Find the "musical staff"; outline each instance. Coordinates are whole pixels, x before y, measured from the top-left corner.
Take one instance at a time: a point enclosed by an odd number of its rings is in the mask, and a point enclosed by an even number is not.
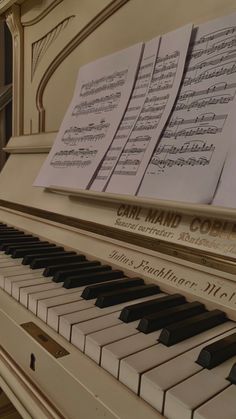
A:
[[[162,37],[160,46],[148,92],[141,111],[117,163],[106,190],[109,192],[128,193],[135,194],[138,188],[148,163],[151,157],[157,141],[167,120],[175,99],[180,83],[191,32],[191,27],[189,25],[174,32],[167,34]]]
[[[117,93],[104,96],[88,101],[84,101],[79,104],[75,106],[72,112],[72,116],[78,117],[78,116],[82,115],[86,115],[90,113],[99,113],[104,112],[111,111],[117,107],[120,99],[121,97],[121,92],[117,92]]]
[[[158,37],[146,43],[134,88],[128,107],[113,141],[108,151],[105,156],[97,174],[96,175],[90,188],[91,189],[99,191],[104,190],[109,179],[113,171],[125,145],[142,109],[143,104],[145,100],[153,72],[160,40]]]
[[[194,157],[182,158],[178,157],[177,159],[162,159],[164,160],[158,159],[154,159],[152,160],[152,164],[157,166],[161,169],[163,169],[167,167],[175,167],[192,166],[190,167],[197,166],[202,166],[209,165],[211,159],[207,159],[204,155],[203,157],[195,158]]]
[[[232,120],[230,116],[236,93],[236,34],[235,15],[201,25],[196,30],[196,35],[188,53],[183,79],[179,94],[170,118],[155,149],[139,190],[139,195],[152,196],[168,199],[175,199],[196,202],[203,202],[206,198],[211,199],[220,173],[227,149],[227,143],[232,135]],[[176,179],[181,180],[181,187],[176,188]]]
[[[128,74],[128,70],[126,68],[125,70],[117,72],[117,71],[109,75],[101,77],[101,78],[90,81],[88,83],[84,83],[81,88],[81,94],[80,92],[81,97],[93,96],[94,95],[107,90],[110,91],[122,86],[123,86],[126,80]]]
[[[195,140],[193,141],[185,142],[184,144],[179,146],[169,145],[161,145],[156,149],[155,154],[152,160],[152,163],[155,159],[155,155],[156,156],[163,153],[166,154],[178,154],[178,153],[182,154],[184,153],[209,152],[213,153],[216,147],[212,144],[208,145],[204,141],[200,140]]]
[[[58,134],[57,138],[39,175],[35,182],[36,186],[46,186],[51,183],[57,185],[84,188],[89,187],[92,179],[107,151],[117,130],[128,103],[133,88],[144,45],[140,43],[86,65],[80,69],[74,95]],[[146,67],[143,72],[149,71]],[[131,122],[126,120],[125,125]]]

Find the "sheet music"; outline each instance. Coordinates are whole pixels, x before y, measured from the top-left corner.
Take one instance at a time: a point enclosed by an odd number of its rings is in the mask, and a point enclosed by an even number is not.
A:
[[[127,106],[133,87],[143,48],[143,44],[141,43],[83,66],[79,72],[74,96],[65,116],[54,144],[34,184],[36,186],[50,186],[50,185],[86,188],[110,145]]]
[[[107,192],[127,194],[135,194],[139,186],[156,144],[158,140],[173,106],[179,87],[182,77],[185,60],[192,29],[192,25],[187,25],[183,27],[162,36],[159,50],[152,78],[144,104],[124,149],[117,164],[106,189]]]
[[[229,148],[223,168],[219,181],[217,189],[213,200],[211,205],[216,205],[226,207],[236,208],[236,184],[235,180],[236,166],[236,148],[235,131],[233,120],[232,123],[232,142]],[[232,112],[231,118],[235,120],[235,117]]]
[[[230,113],[235,105],[236,83],[236,14],[198,26],[195,37],[192,43],[187,62],[183,83],[171,117],[162,135],[161,141],[157,146],[148,167],[139,191],[139,195],[167,199],[179,200],[202,203],[209,203],[213,196],[225,158],[235,122],[230,117]]]
[[[151,79],[160,42],[160,37],[156,37],[145,44],[143,55],[134,88],[129,104],[113,141],[91,186],[90,189],[98,191],[103,191],[114,169],[116,164],[134,126],[142,108],[148,89]]]

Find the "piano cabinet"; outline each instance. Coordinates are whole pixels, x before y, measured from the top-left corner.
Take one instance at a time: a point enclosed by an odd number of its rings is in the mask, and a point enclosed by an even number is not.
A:
[[[1,225],[5,224],[13,230],[6,230],[8,239],[19,230],[27,235],[63,248],[68,252],[83,253],[87,263],[97,261],[123,273],[124,277],[144,279],[145,284],[153,283],[161,287],[157,299],[178,293],[189,303],[196,301],[203,304],[207,312],[219,310],[227,316],[222,323],[214,326],[216,334],[210,329],[159,351],[164,344],[158,343],[158,330],[146,335],[137,330],[137,319],[131,324],[122,323],[118,315],[122,305],[132,305],[134,300],[121,303],[118,310],[115,306],[102,309],[94,305],[94,300],[75,300],[80,291],[73,289],[64,290],[60,284],[43,275],[43,268],[34,269],[22,264],[22,256],[14,258],[0,249],[0,387],[23,418],[65,418],[176,419],[222,419],[222,405],[226,419],[236,418],[235,385],[226,379],[235,360],[233,356],[208,372],[195,362],[200,350],[208,343],[234,334],[236,317],[235,252],[235,210],[222,208],[94,193],[69,189],[50,188],[46,190],[31,186],[51,147],[72,95],[79,67],[97,58],[174,29],[191,21],[196,24],[233,12],[235,7],[233,0],[206,0],[200,3],[193,0],[179,0],[177,10],[175,0],[121,0],[89,0],[85,2],[73,0],[1,0],[0,13],[11,31],[13,42],[13,103],[12,136],[5,149],[9,157],[0,175],[0,235],[1,242]],[[171,225],[156,224],[154,214],[177,221]],[[75,321],[77,304],[81,307],[83,322]],[[188,389],[195,382],[197,386],[195,401]],[[206,396],[204,396],[204,376],[207,383],[214,382],[214,386],[205,386]],[[142,302],[147,302],[155,296],[142,296]],[[217,241],[217,250],[212,250],[212,240]],[[99,310],[106,310],[106,315],[98,316]],[[61,302],[54,307],[54,299]],[[162,360],[156,362],[157,354]]]

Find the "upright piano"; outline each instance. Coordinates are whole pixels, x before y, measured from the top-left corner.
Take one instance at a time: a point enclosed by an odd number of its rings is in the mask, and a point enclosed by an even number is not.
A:
[[[0,176],[0,387],[23,418],[114,419],[187,419],[236,419],[235,355],[236,309],[235,254],[236,222],[234,209],[148,199],[51,187],[45,189],[31,186],[53,142],[72,95],[78,69],[83,64],[142,40],[147,40],[192,21],[195,24],[233,12],[235,6],[232,0],[206,0],[202,3],[191,0],[147,0],[63,0],[1,0],[0,13],[10,28],[13,44],[13,135],[5,149],[9,156]],[[156,320],[150,304],[162,307],[162,318],[169,319],[166,326],[153,328]],[[185,310],[189,310],[197,320],[186,327]],[[86,275],[99,285],[87,289]],[[73,282],[78,275],[83,281],[78,289],[73,287]],[[141,287],[147,291],[139,294]],[[115,297],[116,303],[109,303]]]

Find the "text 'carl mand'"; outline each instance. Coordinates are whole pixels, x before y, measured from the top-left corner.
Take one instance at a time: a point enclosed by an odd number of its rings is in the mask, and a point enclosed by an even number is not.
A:
[[[137,220],[142,220],[145,222],[153,224],[159,224],[159,225],[173,228],[177,228],[180,223],[182,219],[181,215],[177,213],[168,211],[152,209],[153,208],[147,209],[136,206],[121,204],[117,211],[117,216],[130,219]]]

